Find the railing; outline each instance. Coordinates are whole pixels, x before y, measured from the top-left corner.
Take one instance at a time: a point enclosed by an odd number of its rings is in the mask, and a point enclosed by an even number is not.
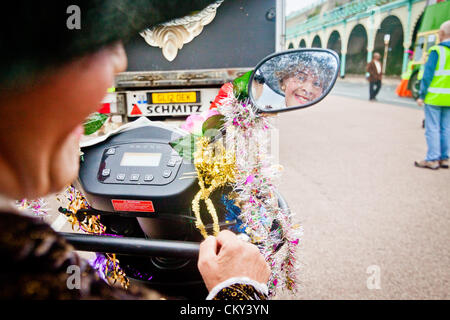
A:
[[[305,22],[299,24],[294,27],[288,29],[286,35],[287,39],[295,37],[299,33],[303,33],[308,30],[329,24],[334,22],[341,21],[347,18],[367,11],[371,8],[384,5],[390,2],[399,1],[397,0],[354,0],[343,5],[335,8],[328,12],[323,13],[322,15],[318,15],[306,20]]]

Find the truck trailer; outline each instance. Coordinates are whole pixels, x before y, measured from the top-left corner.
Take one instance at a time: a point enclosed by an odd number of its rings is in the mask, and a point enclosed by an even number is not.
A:
[[[128,59],[127,71],[116,75],[114,87],[105,98],[102,112],[107,113],[120,122],[127,122],[143,116],[159,120],[174,117],[185,117],[194,113],[200,113],[208,109],[223,84],[231,81],[249,71],[263,58],[281,48],[279,41],[283,38],[284,0],[227,0],[219,1],[200,12],[194,13],[190,16],[144,30],[124,45]]]

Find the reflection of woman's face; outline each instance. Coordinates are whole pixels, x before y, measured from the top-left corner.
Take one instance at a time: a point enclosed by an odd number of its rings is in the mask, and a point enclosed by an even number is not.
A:
[[[323,94],[323,89],[321,84],[317,76],[313,75],[310,71],[306,70],[302,70],[294,75],[290,75],[282,80],[282,89],[285,93],[285,97],[286,107],[296,106],[305,104],[315,100],[319,98]]]

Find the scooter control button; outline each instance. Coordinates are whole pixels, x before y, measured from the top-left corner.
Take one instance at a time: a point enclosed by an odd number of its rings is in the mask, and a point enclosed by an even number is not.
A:
[[[102,176],[105,177],[109,176],[110,175],[110,171],[112,170],[109,169],[103,169],[102,172]]]
[[[148,174],[144,176],[144,181],[152,181],[154,178],[154,176],[150,174]]]
[[[162,175],[163,175],[164,178],[169,178],[172,172],[171,170],[164,170]]]
[[[124,181],[125,179],[125,174],[123,173],[121,173],[116,176],[116,180],[120,181]]]
[[[178,160],[173,158],[169,160],[167,164],[167,166],[171,167],[175,167],[177,161]]]
[[[139,180],[139,176],[141,175],[137,174],[131,174],[130,179],[130,181],[137,181]]]
[[[114,155],[116,150],[114,149],[116,148],[109,148],[106,153],[108,155]]]

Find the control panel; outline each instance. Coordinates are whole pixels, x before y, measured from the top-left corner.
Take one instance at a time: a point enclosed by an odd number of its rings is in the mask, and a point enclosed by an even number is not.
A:
[[[104,149],[97,176],[99,181],[106,184],[124,184],[137,185],[141,184],[156,185],[163,185],[171,183],[175,178],[182,161],[182,158],[166,143],[142,143],[127,143],[110,146]]]
[[[156,217],[159,213],[170,214],[188,214],[191,209],[191,202],[198,190],[197,176],[194,164],[183,158],[171,147],[170,142],[182,136],[172,129],[155,125],[139,127],[124,131],[111,136],[99,143],[82,148],[83,153],[83,159],[80,163],[79,177],[74,183],[75,187],[82,191],[92,208],[103,212],[116,212],[122,215],[128,215],[146,217]]]

